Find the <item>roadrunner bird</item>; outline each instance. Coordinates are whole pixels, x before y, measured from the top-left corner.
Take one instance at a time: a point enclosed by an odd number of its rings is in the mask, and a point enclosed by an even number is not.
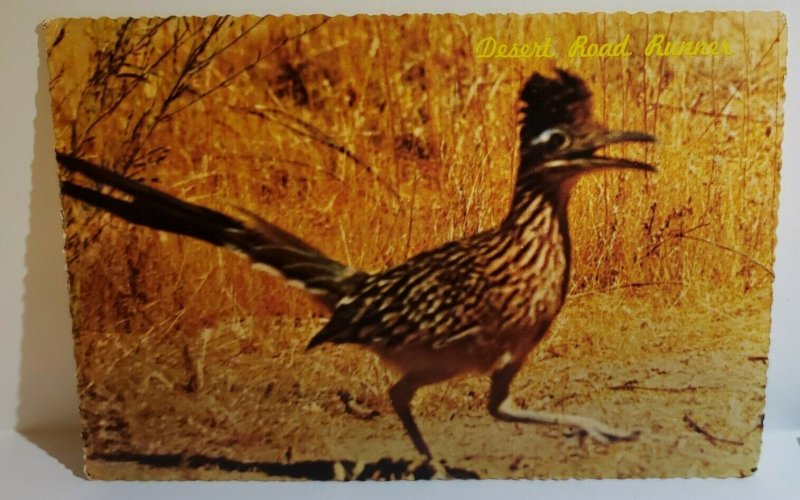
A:
[[[552,79],[535,73],[521,90],[520,160],[511,208],[500,226],[419,254],[397,266],[379,273],[367,273],[337,262],[295,236],[247,211],[237,218],[187,202],[70,155],[57,153],[58,162],[68,171],[85,176],[95,184],[90,188],[70,180],[62,182],[62,193],[108,211],[131,222],[164,231],[190,236],[246,254],[255,264],[310,292],[332,312],[329,323],[309,341],[309,349],[327,342],[360,344],[372,350],[400,373],[400,380],[388,391],[394,408],[416,449],[429,459],[432,455],[411,413],[411,401],[418,388],[469,372],[488,373],[491,379],[487,410],[499,420],[567,425],[601,442],[635,439],[636,434],[623,432],[587,417],[523,410],[515,407],[509,392],[510,384],[533,348],[543,340],[566,298],[570,269],[570,240],[567,217],[567,206],[572,188],[581,175],[611,168],[653,171],[651,164],[595,155],[597,150],[611,144],[631,141],[650,142],[655,138],[640,132],[609,131],[591,117],[591,95],[580,78],[559,70]]]

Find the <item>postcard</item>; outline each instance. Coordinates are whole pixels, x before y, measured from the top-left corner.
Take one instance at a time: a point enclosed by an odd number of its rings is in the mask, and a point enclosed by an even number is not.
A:
[[[205,17],[58,19],[47,22],[45,32],[60,185],[87,476],[101,479],[387,480],[406,479],[720,477],[753,475],[758,466],[763,421],[780,170],[787,41],[785,17],[777,12],[671,13]]]

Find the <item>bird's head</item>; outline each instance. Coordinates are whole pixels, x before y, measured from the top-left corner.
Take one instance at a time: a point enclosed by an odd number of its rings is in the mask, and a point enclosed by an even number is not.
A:
[[[649,171],[656,170],[652,165],[622,158],[614,158],[597,155],[598,150],[612,144],[627,142],[652,142],[656,139],[648,134],[636,131],[611,131],[593,119],[591,109],[591,94],[581,79],[563,70],[558,70],[555,78],[547,78],[536,72],[526,83],[520,95],[522,103],[522,126],[520,132],[520,166],[518,183],[536,177],[558,185],[571,185],[582,174],[605,169],[631,169]]]

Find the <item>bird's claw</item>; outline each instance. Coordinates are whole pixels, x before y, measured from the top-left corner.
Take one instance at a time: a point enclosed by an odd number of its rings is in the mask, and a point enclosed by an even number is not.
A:
[[[587,438],[591,438],[596,442],[602,444],[609,444],[617,442],[630,442],[638,440],[640,436],[640,431],[626,432],[622,431],[603,425],[591,426],[578,427],[564,434],[568,437],[577,436],[582,446]]]

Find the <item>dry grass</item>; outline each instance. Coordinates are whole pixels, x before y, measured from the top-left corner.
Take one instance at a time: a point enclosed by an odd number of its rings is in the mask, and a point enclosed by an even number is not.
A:
[[[188,200],[226,211],[241,205],[279,223],[337,258],[366,269],[383,269],[417,252],[496,224],[507,208],[516,160],[516,93],[531,71],[565,67],[586,79],[595,96],[596,117],[611,127],[649,131],[661,140],[656,148],[627,147],[617,152],[658,164],[661,172],[647,176],[608,174],[580,181],[571,205],[574,267],[570,302],[550,346],[543,346],[517,385],[520,398],[569,411],[606,412],[604,418],[647,429],[659,447],[646,440],[602,451],[573,448],[568,462],[549,460],[564,450],[557,431],[494,424],[482,410],[485,381],[478,379],[426,389],[415,401],[433,448],[490,476],[732,475],[755,459],[766,350],[782,132],[786,39],[784,20],[776,14],[710,14],[501,16],[307,17],[212,19],[53,21],[47,29],[57,147],[105,164]],[[392,377],[365,353],[345,347],[305,353],[303,348],[322,309],[280,281],[253,272],[241,258],[203,244],[134,227],[65,198],[64,211],[81,399],[89,453],[215,453],[247,460],[286,460],[287,445],[293,457],[355,457],[366,439],[380,435],[364,459],[411,453],[383,394]],[[525,42],[552,34],[562,54],[577,34],[612,42],[631,32],[634,56],[624,59],[488,60],[474,58],[473,44],[487,35]],[[646,58],[640,55],[646,39],[656,32],[681,40],[716,34],[729,40],[737,53],[732,57]],[[366,423],[344,413],[338,391],[345,389],[382,416]],[[510,435],[534,438],[515,470],[506,468],[515,460]],[[711,441],[684,421],[682,412],[708,432],[743,444]],[[720,373],[708,374],[708,362],[720,362]],[[682,391],[651,391],[649,383]]]

